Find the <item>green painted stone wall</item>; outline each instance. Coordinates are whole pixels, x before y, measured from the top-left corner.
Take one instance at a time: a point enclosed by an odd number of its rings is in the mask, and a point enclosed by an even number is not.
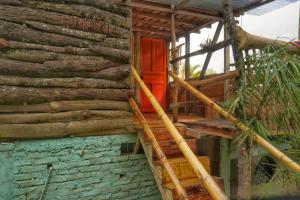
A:
[[[97,199],[98,200],[113,199],[134,200],[134,199],[157,200],[161,199],[144,154],[130,155],[121,155],[121,143],[134,143],[136,140],[136,135],[120,135],[93,137],[53,139],[45,140],[23,141],[11,143],[0,143],[0,200],[38,200],[44,187],[45,182],[48,174],[48,167],[52,164],[53,170],[44,194],[44,200],[72,200],[76,199],[81,200]]]

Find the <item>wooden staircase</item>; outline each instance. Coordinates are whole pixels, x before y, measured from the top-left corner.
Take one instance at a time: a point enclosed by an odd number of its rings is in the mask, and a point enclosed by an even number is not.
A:
[[[180,150],[175,142],[162,123],[158,123],[156,122],[152,123],[148,121],[151,128],[159,145],[168,159],[168,161],[173,169],[182,186],[185,190],[190,200],[208,200],[212,199],[209,194],[204,187],[201,181],[197,176],[187,160],[183,156]],[[146,134],[144,134],[142,127],[137,124],[135,125],[138,129],[139,138],[144,150],[155,179],[157,185],[161,193],[163,199],[170,200],[180,200],[174,185],[169,177],[168,173],[162,165],[162,163],[158,160],[157,155],[153,153],[153,149],[151,143]],[[185,125],[180,123],[175,124],[175,126],[180,133],[185,139],[192,151],[197,155],[197,146],[196,139],[186,135],[187,131]],[[210,161],[208,156],[197,156],[198,160],[202,163],[205,169],[210,173]],[[215,180],[222,189],[223,185],[222,179],[218,177],[214,177]]]

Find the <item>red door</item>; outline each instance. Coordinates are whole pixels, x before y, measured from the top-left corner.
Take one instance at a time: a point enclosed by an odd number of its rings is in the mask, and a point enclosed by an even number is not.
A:
[[[140,54],[141,61],[141,72],[142,78],[145,83],[162,107],[165,109],[166,105],[166,45],[165,40],[145,38],[141,38],[141,56]],[[154,112],[154,110],[144,94],[141,90],[141,110],[144,112]]]

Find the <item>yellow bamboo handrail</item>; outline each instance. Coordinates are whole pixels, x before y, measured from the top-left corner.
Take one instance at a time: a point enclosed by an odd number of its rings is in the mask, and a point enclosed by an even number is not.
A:
[[[169,163],[164,153],[160,147],[150,127],[147,121],[144,117],[133,98],[129,98],[129,103],[131,107],[137,118],[143,127],[144,131],[148,137],[152,144],[153,148],[155,151],[159,159],[163,165],[171,179],[180,198],[181,199],[188,200],[188,197],[185,191],[181,185],[173,169]]]
[[[196,97],[203,102],[211,107],[219,113],[226,119],[231,122],[238,128],[244,132],[246,133],[250,133],[252,136],[254,141],[262,147],[267,151],[274,157],[279,161],[280,161],[289,168],[295,172],[300,174],[300,166],[283,153],[280,151],[250,128],[245,124],[223,109],[217,104],[202,93],[192,86],[177,76],[171,71],[169,71],[169,73],[173,78],[174,80],[185,88]]]
[[[159,117],[162,121],[172,137],[175,141],[179,147],[181,151],[195,172],[198,177],[203,181],[204,186],[214,200],[228,200],[227,196],[224,193],[216,183],[197,158],[186,142],[182,136],[168,117],[155,98],[145,84],[141,79],[134,67],[131,67],[131,71],[133,76],[137,82],[140,86],[147,98],[150,102],[154,109],[157,113]]]

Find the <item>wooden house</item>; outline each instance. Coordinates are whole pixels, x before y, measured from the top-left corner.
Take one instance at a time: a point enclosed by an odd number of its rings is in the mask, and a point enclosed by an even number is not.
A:
[[[238,75],[238,71],[230,72],[229,53],[229,44],[236,48],[236,41],[233,36],[235,23],[233,16],[238,16],[250,10],[270,2],[264,0],[232,2],[228,0],[219,1],[175,0],[133,0],[129,1],[105,0],[0,0],[0,196],[0,200],[69,199],[228,199],[230,195],[230,165],[229,142],[236,134],[236,126],[224,119],[210,106],[200,102],[183,87],[177,84],[169,78],[171,68],[178,74],[177,61],[185,59],[185,80],[191,85],[199,89],[207,96],[217,102],[222,102],[227,98],[235,79]],[[211,45],[190,53],[190,33],[197,33],[217,22],[219,23]],[[225,73],[206,77],[205,72],[213,52],[225,47]],[[190,57],[206,53],[207,57],[200,77],[196,79],[189,79]],[[139,80],[147,86],[164,112],[157,117],[155,108],[139,82]],[[181,37],[185,37],[185,56],[179,56],[176,40]],[[163,121],[167,116],[174,122],[169,129],[176,128],[178,142]],[[224,22],[228,24],[230,32],[225,31],[226,37],[224,41],[217,43]],[[140,76],[130,76],[134,69]],[[193,153],[193,159],[189,159],[187,155]],[[193,170],[201,168],[200,172]]]

